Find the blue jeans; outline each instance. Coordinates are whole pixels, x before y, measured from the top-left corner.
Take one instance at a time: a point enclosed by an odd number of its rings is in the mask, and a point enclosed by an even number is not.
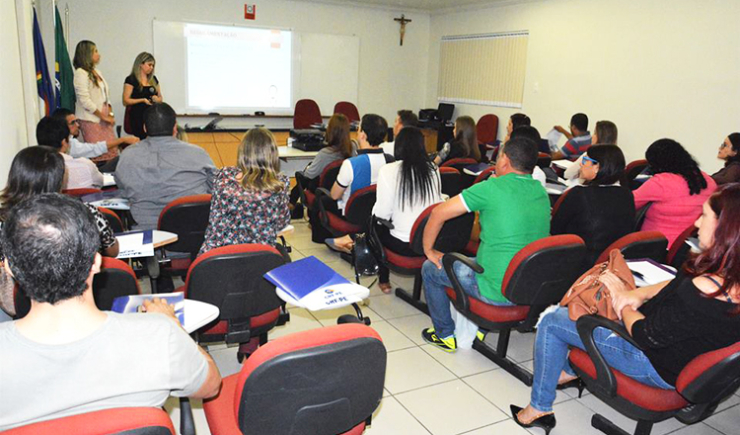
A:
[[[555,399],[558,380],[562,371],[574,374],[567,360],[569,345],[585,350],[576,328],[576,322],[569,319],[567,307],[561,307],[555,312],[547,314],[541,321],[537,331],[534,352],[534,376],[530,404],[538,410],[545,412],[552,411],[552,405]],[[664,381],[653,367],[643,352],[607,329],[599,327],[593,333],[596,344],[609,366],[646,385],[663,389],[673,389],[674,387]]]
[[[437,336],[441,338],[448,338],[454,335],[455,325],[451,317],[450,300],[445,291],[445,287],[452,287],[451,282],[444,269],[439,269],[432,262],[427,260],[423,265],[422,270],[423,283],[425,291],[426,300],[435,330]],[[465,293],[479,300],[492,305],[513,305],[509,302],[503,303],[489,300],[480,294],[474,271],[467,266],[460,262],[456,262],[453,269]]]

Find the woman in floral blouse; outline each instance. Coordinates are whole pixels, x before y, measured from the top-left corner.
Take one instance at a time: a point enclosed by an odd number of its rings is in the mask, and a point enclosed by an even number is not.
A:
[[[258,128],[247,131],[239,147],[237,159],[237,167],[225,167],[220,170],[216,178],[212,196],[209,223],[199,255],[218,247],[239,244],[256,243],[275,246],[277,233],[290,223],[289,200],[289,178],[279,171],[279,163],[278,152],[273,135],[267,129]]]

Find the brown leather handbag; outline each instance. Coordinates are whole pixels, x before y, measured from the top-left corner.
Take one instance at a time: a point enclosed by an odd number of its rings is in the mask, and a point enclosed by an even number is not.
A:
[[[634,278],[621,252],[617,248],[609,252],[609,260],[594,266],[580,277],[571,287],[561,301],[560,306],[568,306],[569,318],[574,321],[584,315],[596,314],[617,321],[618,317],[612,306],[610,293],[607,287],[601,283],[600,278],[607,270],[612,272],[624,282],[630,290],[635,290]]]

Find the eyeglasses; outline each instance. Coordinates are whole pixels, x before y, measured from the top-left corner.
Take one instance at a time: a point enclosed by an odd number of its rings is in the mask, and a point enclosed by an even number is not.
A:
[[[68,124],[71,125],[75,124],[79,124],[79,120],[77,119],[71,121],[69,121]]]
[[[585,164],[586,161],[590,162],[594,165],[598,165],[599,163],[598,161],[592,158],[591,158],[584,154],[582,157],[583,158],[581,163],[582,165]]]

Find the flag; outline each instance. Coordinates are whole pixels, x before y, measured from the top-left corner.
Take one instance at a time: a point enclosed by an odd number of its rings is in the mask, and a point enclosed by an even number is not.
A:
[[[55,103],[55,96],[49,73],[42,39],[35,9],[34,7],[33,35],[34,53],[37,87],[39,98],[43,100],[45,104],[45,113],[48,117]]]
[[[76,99],[73,81],[74,79],[74,71],[71,64],[64,35],[61,18],[57,7],[55,6],[56,17],[55,26],[55,74],[56,102],[55,106],[64,108],[74,112]]]

